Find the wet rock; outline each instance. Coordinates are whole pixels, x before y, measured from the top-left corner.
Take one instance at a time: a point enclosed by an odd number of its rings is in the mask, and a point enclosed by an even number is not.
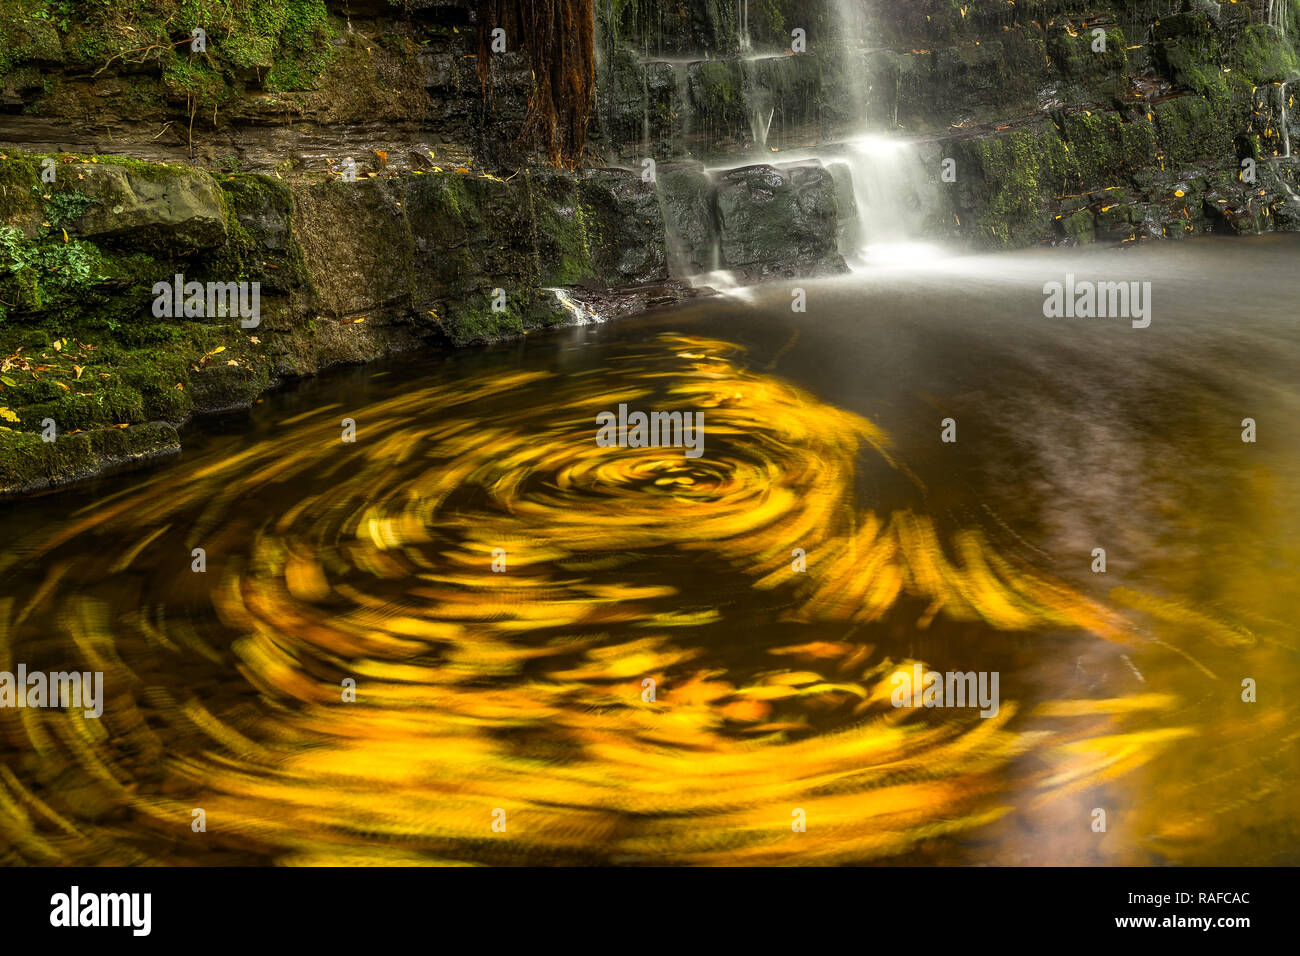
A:
[[[689,124],[692,108],[687,98],[685,77],[687,66],[661,62],[643,62],[632,50],[620,47],[612,55],[599,80],[602,95],[598,102],[600,125],[595,137],[603,142],[608,154],[636,161],[647,156],[664,159],[682,155],[685,149],[683,134]]]
[[[835,183],[829,171],[818,162],[776,168],[771,166],[748,166],[726,172],[719,177],[716,195],[719,224],[722,267],[760,275],[805,275],[847,271],[837,249],[838,220]]]
[[[699,135],[697,141],[702,153],[715,155],[728,152],[742,145],[751,134],[750,121],[745,92],[745,70],[742,61],[716,61],[693,62],[688,69],[688,87],[695,128]]]
[[[689,276],[709,271],[715,268],[714,258],[719,239],[718,225],[714,202],[714,183],[700,162],[682,162],[659,165],[657,175],[657,186],[661,202],[673,276]]]
[[[638,284],[664,280],[667,276],[664,220],[654,185],[633,172],[615,169],[590,171],[582,180],[581,197],[587,209],[594,214],[594,224],[598,231],[598,241],[588,241],[595,277],[606,285]]]

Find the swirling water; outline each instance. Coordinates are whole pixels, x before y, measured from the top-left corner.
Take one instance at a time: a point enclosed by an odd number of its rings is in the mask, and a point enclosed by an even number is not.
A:
[[[1293,313],[1296,240],[1276,238],[1081,252],[1059,250],[900,264],[842,280],[805,283],[808,312],[794,313],[786,286],[483,350],[351,369],[269,397],[249,416],[199,426],[176,461],[0,509],[0,670],[102,670],[106,699],[100,720],[57,709],[0,708],[0,859],[13,864],[863,863],[1295,863],[1299,854],[1293,799],[1300,768],[1296,603],[1300,532],[1300,331]],[[1043,317],[1042,284],[1066,274],[1153,282],[1153,323]],[[595,415],[619,406],[704,413],[705,453],[597,446]],[[913,666],[1000,674],[998,711],[893,706],[894,673]],[[1241,441],[1242,419],[1257,421],[1258,442]],[[1107,572],[1093,574],[1094,548],[1106,549]],[[343,418],[356,422],[356,442],[341,441]],[[939,440],[949,417],[958,441]]]

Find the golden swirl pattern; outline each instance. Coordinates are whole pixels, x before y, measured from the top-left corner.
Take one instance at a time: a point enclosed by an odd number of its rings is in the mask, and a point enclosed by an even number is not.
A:
[[[878,427],[778,379],[748,370],[733,344],[669,334],[592,372],[505,372],[422,387],[353,408],[330,406],[284,421],[275,436],[155,474],[71,517],[31,554],[0,569],[11,580],[36,561],[44,571],[30,590],[0,601],[0,664],[103,669],[109,694],[102,721],[34,709],[0,711],[0,745],[16,757],[0,769],[0,843],[5,863],[277,862],[282,864],[577,863],[837,863],[889,858],[944,836],[970,832],[1012,812],[1010,769],[1030,748],[1056,747],[1046,766],[1022,772],[1019,786],[1048,797],[1130,770],[1188,731],[1174,726],[1128,734],[1116,722],[1123,714],[1172,708],[1170,696],[1054,703],[1063,728],[1054,742],[1016,728],[1021,706],[1005,698],[996,717],[892,707],[890,676],[912,658],[882,653],[859,632],[908,603],[923,608],[916,629],[942,616],[1003,632],[1069,628],[1119,642],[1134,636],[1124,618],[1057,581],[996,554],[978,530],[946,536],[913,507],[883,514],[856,501],[864,470],[912,481]],[[674,448],[599,448],[594,416],[619,405],[704,412],[705,454],[693,460]],[[339,440],[342,417],[356,421],[356,443]],[[207,572],[191,572],[191,549],[206,550]],[[807,573],[792,570],[793,549],[806,552]],[[194,832],[192,811],[202,808],[207,830]]]

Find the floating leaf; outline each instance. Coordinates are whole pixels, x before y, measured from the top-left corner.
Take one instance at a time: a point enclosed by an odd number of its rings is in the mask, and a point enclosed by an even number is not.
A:
[[[17,414],[7,407],[0,407],[0,419],[15,423],[21,421]]]
[[[0,382],[9,387],[16,387],[16,382],[11,378],[7,376],[0,376]]]
[[[71,391],[69,387],[64,383],[60,381],[54,380],[54,384],[55,384],[67,391]]]
[[[75,378],[79,380],[81,376],[84,371],[84,367],[79,365],[74,365],[73,367],[76,374]]]
[[[226,347],[222,345],[205,354],[209,357],[220,353],[224,351]]]

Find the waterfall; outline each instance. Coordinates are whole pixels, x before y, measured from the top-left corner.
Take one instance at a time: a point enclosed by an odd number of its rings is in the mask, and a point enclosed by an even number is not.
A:
[[[848,142],[816,151],[816,156],[826,162],[836,180],[841,219],[840,250],[848,263],[856,268],[916,252],[915,238],[921,230],[921,191],[929,187],[923,161],[915,146],[873,131],[869,113],[872,84],[870,58],[877,45],[867,10],[868,0],[835,0],[834,9],[840,40],[840,64],[846,103]]]
[[[641,68],[642,90],[642,141],[646,150],[653,150],[654,146],[651,140],[651,132],[649,86],[649,70],[643,62]]]
[[[923,160],[917,148],[906,141],[871,135],[852,140],[835,153],[823,153],[822,157],[836,181],[841,227],[839,241],[840,252],[851,267],[861,268],[919,254],[934,255],[936,250],[917,242],[923,211],[922,191],[932,188],[924,174]]]
[[[868,106],[870,98],[870,78],[867,71],[868,38],[871,34],[865,8],[867,0],[834,0],[836,24],[841,40],[840,60],[844,89],[848,99],[847,107],[850,118],[849,133],[855,135],[868,131]]]
[[[772,56],[753,52],[748,17],[748,0],[738,0],[734,9],[741,51],[731,61],[743,70],[743,98],[752,142],[745,147],[695,173],[679,169],[669,174],[661,168],[656,189],[665,220],[670,274],[724,289],[742,288],[747,274],[725,259],[720,230],[735,228],[714,218],[712,225],[699,222],[699,207],[715,200],[724,176],[737,168],[762,164],[782,168],[820,164],[829,174],[838,232],[831,237],[845,263],[854,271],[897,262],[932,262],[942,257],[936,247],[920,243],[929,222],[943,222],[944,187],[937,186],[940,156],[937,150],[886,133],[887,118],[875,129],[871,110],[874,55],[882,48],[868,22],[868,4],[877,0],[834,0],[838,41],[825,44],[827,73],[841,67],[830,107],[838,115],[809,146],[788,146],[786,142],[807,132],[801,128],[792,131],[784,124],[792,108],[789,96],[799,87],[790,80],[795,62],[789,54]],[[682,98],[687,103],[695,93],[692,86]]]
[[[1277,84],[1278,114],[1278,120],[1282,149],[1281,158],[1285,159],[1290,158],[1291,151],[1287,95],[1287,86],[1292,81],[1285,81]]]
[[[749,31],[748,0],[737,0],[737,29],[741,53],[747,53],[753,48]]]
[[[602,322],[601,316],[585,303],[578,302],[571,298],[568,291],[562,288],[545,288],[544,291],[551,293],[559,304],[572,318],[574,325],[587,325]]]
[[[1269,0],[1268,11],[1268,25],[1278,30],[1282,36],[1286,36],[1286,27],[1288,0]]]

